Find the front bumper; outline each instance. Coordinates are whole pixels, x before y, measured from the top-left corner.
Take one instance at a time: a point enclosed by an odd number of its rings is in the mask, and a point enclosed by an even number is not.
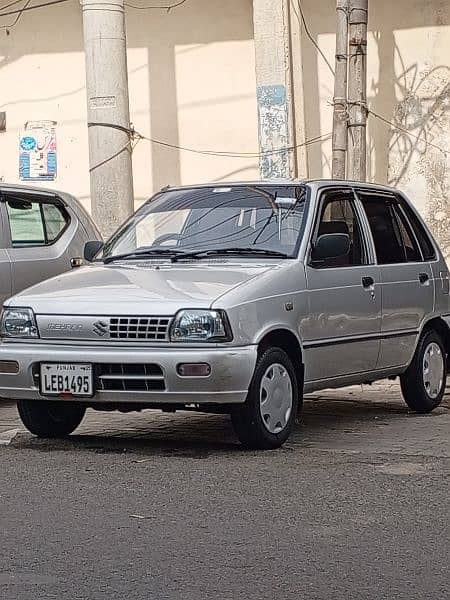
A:
[[[59,397],[42,397],[39,391],[39,381],[36,376],[41,362],[62,362],[104,364],[146,364],[159,365],[164,375],[165,389],[152,391],[102,390],[96,389],[94,397],[85,400],[91,403],[105,403],[194,404],[230,404],[241,403],[245,401],[256,363],[257,347],[251,346],[231,348],[215,347],[211,348],[165,347],[142,348],[113,346],[59,345],[61,344],[7,342],[0,344],[0,361],[15,361],[20,365],[17,373],[0,373],[0,398],[16,400],[23,399],[33,400],[56,399]],[[177,372],[177,364],[182,363],[206,363],[211,366],[211,374],[207,377],[181,377]]]

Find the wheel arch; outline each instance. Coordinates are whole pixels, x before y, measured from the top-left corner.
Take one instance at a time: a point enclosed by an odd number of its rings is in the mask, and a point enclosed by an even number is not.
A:
[[[444,318],[440,317],[434,317],[426,322],[423,327],[421,334],[428,331],[433,330],[440,334],[443,340],[447,356],[448,358],[450,355],[450,328]],[[450,368],[448,359],[447,361],[447,370]]]
[[[280,326],[265,332],[258,342],[258,356],[262,355],[264,351],[271,347],[278,347],[285,351],[293,363],[296,373],[299,390],[303,390],[304,372],[303,351],[298,337],[290,330],[285,327]]]

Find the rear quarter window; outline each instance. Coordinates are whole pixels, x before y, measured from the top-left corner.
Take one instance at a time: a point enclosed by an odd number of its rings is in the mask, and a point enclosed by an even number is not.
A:
[[[58,206],[54,204],[42,204],[43,211],[44,223],[47,235],[47,242],[50,243],[54,242],[61,234],[67,226],[68,220],[67,214]]]
[[[402,197],[397,197],[398,201],[408,220],[413,230],[419,244],[424,260],[429,261],[437,259],[434,247],[426,228],[418,218],[407,202],[405,202]]]

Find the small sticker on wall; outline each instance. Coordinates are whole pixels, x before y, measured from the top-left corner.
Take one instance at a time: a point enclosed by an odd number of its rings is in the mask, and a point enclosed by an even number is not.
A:
[[[116,107],[116,96],[99,96],[97,97],[91,97],[89,100],[90,107],[94,109],[101,108],[111,108]]]
[[[52,181],[56,179],[57,171],[56,123],[56,121],[48,121],[30,121],[26,123],[20,136],[19,145],[19,176],[21,181]]]

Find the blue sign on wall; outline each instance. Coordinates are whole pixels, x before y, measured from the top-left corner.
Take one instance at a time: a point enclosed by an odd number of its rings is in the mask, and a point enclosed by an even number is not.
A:
[[[56,122],[52,121],[33,121],[26,123],[24,131],[20,138],[19,145],[19,176],[22,181],[43,181],[55,180],[57,173],[56,127]]]

